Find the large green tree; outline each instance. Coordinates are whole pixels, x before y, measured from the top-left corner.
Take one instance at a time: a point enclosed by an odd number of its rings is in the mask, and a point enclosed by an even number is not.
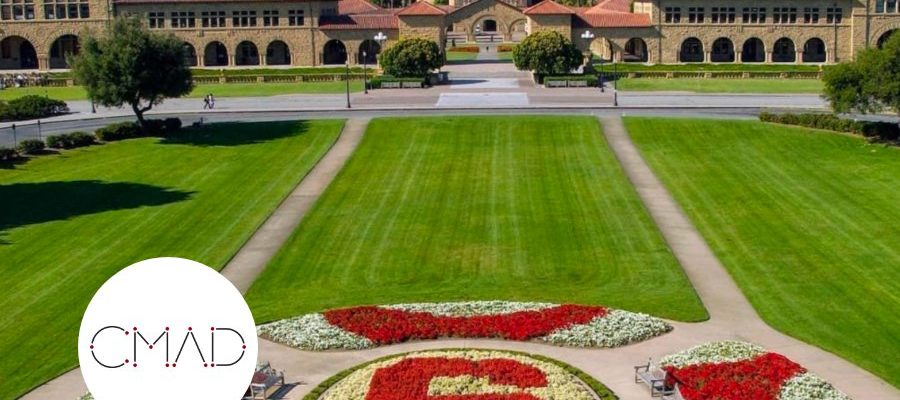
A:
[[[569,73],[572,69],[577,68],[584,60],[582,53],[570,40],[558,32],[554,31],[541,31],[529,35],[513,49],[513,60],[516,67],[520,70],[529,70],[541,75],[560,75]]]
[[[182,41],[170,34],[153,33],[147,30],[137,18],[121,18],[113,21],[105,33],[99,37],[89,36],[85,41],[79,53],[70,60],[76,80],[85,87],[89,97],[98,103],[110,107],[120,107],[127,104],[132,108],[141,126],[145,125],[144,113],[167,98],[179,97],[188,93],[193,89],[191,72],[185,61],[185,52]]]
[[[900,34],[895,34],[879,49],[875,48],[862,51],[855,61],[837,65],[827,70],[824,77],[825,85],[824,96],[830,103],[834,112],[850,112],[854,111],[863,113],[878,112],[888,109],[900,116]]]
[[[444,58],[437,43],[428,39],[414,37],[402,39],[384,51],[379,57],[380,64],[386,75],[397,77],[419,77],[424,78],[431,71],[444,66]]]

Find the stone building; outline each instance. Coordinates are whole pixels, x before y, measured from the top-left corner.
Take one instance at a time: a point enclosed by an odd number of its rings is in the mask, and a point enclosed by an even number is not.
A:
[[[755,0],[751,1],[669,0],[602,0],[591,7],[568,7],[549,0],[530,5],[530,0],[450,0],[450,5],[436,5],[423,0],[402,8],[384,8],[362,0],[0,0],[0,70],[43,70],[67,68],[66,54],[78,52],[80,36],[101,32],[112,17],[137,14],[150,29],[171,33],[184,40],[190,65],[205,67],[273,66],[284,65],[309,66],[374,63],[381,49],[402,37],[417,36],[433,39],[445,47],[448,43],[517,42],[533,31],[555,30],[571,38],[578,46],[613,61],[653,63],[832,63],[851,59],[860,49],[877,46],[900,27],[900,0]]]

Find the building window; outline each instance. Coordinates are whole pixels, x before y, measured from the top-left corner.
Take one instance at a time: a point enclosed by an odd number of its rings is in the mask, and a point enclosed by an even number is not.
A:
[[[711,20],[712,23],[718,23],[722,24],[727,23],[735,23],[735,16],[736,12],[734,7],[712,7]]]
[[[886,12],[891,13],[897,13],[898,11],[897,4],[898,4],[897,0],[887,0],[887,8]]]
[[[842,21],[842,8],[826,8],[826,16],[828,24],[840,24]]]
[[[0,0],[0,19],[5,20],[31,20],[35,19],[35,11],[34,0]]]
[[[85,19],[90,18],[90,8],[87,0],[45,0],[44,5],[45,19]]]
[[[778,24],[791,24],[796,23],[797,13],[797,9],[792,7],[793,8],[783,7],[774,7],[773,10],[773,23]]]
[[[201,23],[202,27],[207,28],[213,27],[211,28],[226,27],[226,15],[225,11],[205,11],[201,13]]]
[[[809,24],[817,24],[819,21],[819,8],[810,8],[808,7],[804,9],[804,23]]]
[[[885,11],[885,0],[876,0],[875,5],[875,12],[878,13],[884,13]]]
[[[278,10],[263,10],[263,20],[264,26],[279,26],[279,14]]]
[[[302,26],[305,24],[304,19],[304,10],[288,10],[288,21],[290,26]]]
[[[233,11],[233,19],[232,26],[237,27],[255,27],[257,24],[257,15],[256,11]]]
[[[154,29],[161,29],[165,28],[165,12],[149,12],[148,15],[149,28]]]
[[[766,8],[755,8],[757,7],[749,8],[745,7],[743,10],[743,22],[749,24],[764,24],[766,21]]]
[[[681,7],[665,7],[665,23],[680,23],[681,17]]]
[[[689,23],[704,23],[704,7],[688,7]]]
[[[172,28],[195,28],[195,12],[171,12],[171,24]]]

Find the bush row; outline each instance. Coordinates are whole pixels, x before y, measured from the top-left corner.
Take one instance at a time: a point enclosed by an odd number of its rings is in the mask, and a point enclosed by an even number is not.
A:
[[[900,139],[900,125],[891,122],[867,121],[844,119],[832,114],[816,114],[812,113],[794,114],[790,113],[780,114],[762,112],[759,116],[760,121],[792,125],[850,133],[861,135],[873,141],[896,142]]]
[[[594,75],[563,75],[561,76],[547,76],[543,78],[543,82],[554,81],[587,81],[588,86],[596,86],[598,82],[598,77]]]
[[[47,147],[57,149],[69,149],[88,146],[95,144],[96,140],[95,136],[81,131],[71,133],[52,136],[47,137],[46,142]]]
[[[497,51],[500,52],[512,52],[514,47],[516,46],[512,45],[500,45],[497,47]]]
[[[8,103],[0,102],[0,121],[15,121],[42,118],[63,114],[69,112],[68,107],[65,102],[36,95],[28,95],[9,101]]]

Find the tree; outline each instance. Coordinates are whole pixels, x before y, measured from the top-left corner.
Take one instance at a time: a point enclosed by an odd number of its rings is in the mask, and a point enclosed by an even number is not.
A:
[[[383,51],[379,58],[380,64],[386,75],[397,77],[426,77],[429,72],[444,66],[444,58],[437,43],[433,41],[421,38],[407,38],[400,41]]]
[[[834,112],[848,112],[855,111],[863,113],[879,112],[888,109],[900,115],[900,34],[896,34],[886,41],[881,49],[868,49],[861,52],[857,57],[856,61],[840,64],[826,70],[824,78],[825,85],[824,96],[830,103]]]
[[[541,75],[560,75],[569,73],[572,69],[576,68],[583,63],[583,55],[571,41],[558,32],[554,31],[541,31],[529,35],[513,49],[513,60],[516,67],[520,70],[529,70]]]
[[[144,113],[167,98],[179,97],[188,93],[193,89],[191,72],[185,61],[185,52],[182,41],[170,34],[150,33],[137,18],[121,18],[113,21],[104,36],[87,38],[79,53],[70,60],[75,78],[85,87],[90,98],[106,107],[120,107],[126,104],[130,105],[142,127],[146,128]]]

